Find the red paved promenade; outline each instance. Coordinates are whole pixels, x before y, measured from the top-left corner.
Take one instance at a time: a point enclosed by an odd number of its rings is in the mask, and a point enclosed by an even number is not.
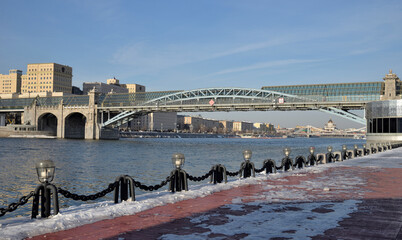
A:
[[[266,180],[258,184],[243,186],[215,193],[205,197],[188,200],[153,208],[130,216],[124,216],[109,220],[105,220],[64,231],[37,236],[32,239],[170,239],[286,239],[402,239],[402,158],[399,158],[402,148],[379,154],[382,158],[372,166],[373,159],[349,160],[342,163],[336,163],[321,171],[308,170],[299,170],[284,174],[281,178]]]

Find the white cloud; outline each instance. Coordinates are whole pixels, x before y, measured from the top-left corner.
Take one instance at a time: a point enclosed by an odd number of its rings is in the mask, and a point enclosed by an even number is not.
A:
[[[217,44],[213,46],[205,44],[183,44],[161,45],[152,45],[145,42],[138,42],[124,46],[117,50],[114,54],[111,62],[115,64],[121,64],[133,66],[133,67],[142,71],[156,71],[174,66],[203,61],[244,53],[286,44],[296,40],[292,37],[281,37],[277,38],[274,38],[267,41],[252,43],[241,46],[222,47]]]
[[[213,73],[207,75],[208,77],[213,76],[227,74],[246,71],[255,70],[259,69],[276,67],[289,65],[296,64],[310,63],[323,61],[324,60],[304,59],[287,59],[285,60],[281,60],[264,62],[258,63],[251,65],[240,67],[227,69],[223,70]]]

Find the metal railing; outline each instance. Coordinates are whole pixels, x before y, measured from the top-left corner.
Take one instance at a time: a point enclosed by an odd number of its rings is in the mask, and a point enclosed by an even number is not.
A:
[[[228,177],[235,177],[244,178],[255,177],[255,173],[260,173],[271,174],[280,171],[284,172],[307,167],[312,167],[319,164],[326,164],[355,158],[389,150],[395,148],[401,147],[402,144],[380,143],[368,145],[364,144],[361,149],[355,144],[353,150],[348,150],[344,144],[341,151],[333,152],[331,146],[328,146],[327,153],[315,153],[315,148],[311,146],[309,150],[310,154],[306,157],[300,155],[292,159],[290,156],[291,148],[284,148],[284,157],[278,166],[275,161],[271,159],[267,159],[263,161],[262,167],[257,169],[251,159],[251,151],[247,150],[243,151],[244,162],[242,162],[239,169],[233,172],[227,170],[224,165],[218,164],[212,166],[210,171],[201,176],[193,176],[187,173],[183,168],[185,158],[183,154],[177,153],[173,155],[172,161],[175,168],[166,179],[159,184],[147,186],[128,175],[123,175],[119,176],[103,190],[95,194],[83,195],[72,193],[68,190],[56,186],[51,183],[53,179],[55,166],[51,160],[43,161],[48,165],[44,166],[43,162],[38,163],[36,169],[37,169],[38,177],[42,184],[38,185],[35,191],[32,191],[26,196],[21,197],[18,202],[12,203],[7,206],[0,209],[0,217],[9,212],[13,212],[19,207],[25,204],[33,197],[32,218],[36,218],[39,213],[40,206],[41,217],[45,218],[50,216],[51,196],[53,199],[53,214],[59,213],[58,194],[77,201],[97,200],[114,191],[114,202],[125,201],[130,199],[135,202],[135,187],[145,191],[155,191],[160,189],[169,183],[168,190],[173,193],[177,191],[188,191],[188,181],[199,182],[210,178],[209,182],[215,184],[222,183],[226,183]]]

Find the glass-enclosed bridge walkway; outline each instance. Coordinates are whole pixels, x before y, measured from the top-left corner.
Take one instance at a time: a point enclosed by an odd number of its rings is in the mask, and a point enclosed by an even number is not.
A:
[[[118,126],[139,116],[152,112],[197,112],[220,111],[266,111],[277,110],[281,111],[310,110],[319,110],[343,117],[366,125],[365,119],[348,112],[350,110],[359,110],[364,108],[367,102],[379,100],[384,91],[384,82],[362,82],[360,83],[323,84],[261,87],[263,89],[235,88],[210,88],[185,91],[184,90],[136,93],[114,94],[97,94],[95,102],[100,113],[114,113],[114,117],[103,121],[102,126]],[[42,97],[18,99],[0,99],[0,112],[13,111],[21,111],[25,107],[35,103],[40,106],[54,106],[62,104],[69,107],[80,106],[85,106],[89,104],[89,95],[71,95],[60,97]]]

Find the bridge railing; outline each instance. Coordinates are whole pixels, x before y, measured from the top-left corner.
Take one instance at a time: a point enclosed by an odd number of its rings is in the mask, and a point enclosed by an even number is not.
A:
[[[161,91],[159,92],[154,92],[134,93],[112,94],[100,95],[99,97],[98,104],[102,107],[128,106],[137,106],[154,99],[167,95],[174,93],[181,92],[179,91]]]
[[[283,98],[284,102],[290,103],[307,102],[366,102],[380,100],[380,95],[358,95],[336,96],[307,95],[301,96],[281,96],[280,93],[273,93],[272,96],[263,98],[256,96],[243,96],[229,95],[225,96],[219,95],[198,95],[193,97],[183,98],[178,97],[172,98],[160,99],[166,96],[183,93],[184,95],[192,91],[178,91],[147,92],[141,93],[107,94],[100,94],[97,98],[96,104],[101,107],[144,106],[142,105],[154,106],[158,104],[163,105],[175,105],[180,104],[184,105],[201,104],[210,104],[210,100],[214,100],[214,104],[229,104],[233,103],[237,104],[248,103],[281,103],[279,98]],[[40,97],[32,98],[10,99],[0,99],[0,109],[21,109],[32,104],[35,98],[39,106],[54,106],[59,105],[63,100],[63,105],[70,106],[79,106],[88,105],[89,101],[89,95],[67,95],[60,97]]]

